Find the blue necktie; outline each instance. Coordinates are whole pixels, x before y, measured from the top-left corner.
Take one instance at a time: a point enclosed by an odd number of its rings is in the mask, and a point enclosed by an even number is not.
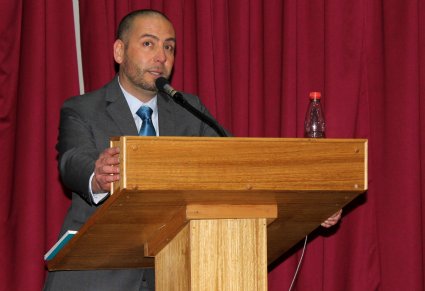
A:
[[[146,106],[141,106],[136,113],[142,120],[143,122],[139,132],[139,136],[156,136],[156,132],[152,122],[151,116],[152,116],[153,111],[150,107]]]

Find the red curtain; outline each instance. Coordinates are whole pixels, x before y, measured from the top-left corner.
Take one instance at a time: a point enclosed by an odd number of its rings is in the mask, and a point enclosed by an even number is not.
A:
[[[114,76],[112,49],[115,30],[121,17],[133,9],[152,8],[165,12],[175,25],[178,40],[173,86],[183,91],[198,94],[217,119],[237,136],[284,137],[302,137],[304,117],[310,91],[322,91],[327,124],[327,138],[369,138],[369,191],[346,208],[342,223],[336,228],[328,230],[319,229],[310,236],[305,256],[294,290],[424,290],[424,230],[425,148],[425,47],[425,3],[419,0],[283,0],[155,0],[108,0],[98,1],[80,0],[80,9],[85,89],[89,91],[100,87]],[[60,104],[67,98],[79,94],[71,0],[0,0],[0,136],[1,146],[0,157],[4,169],[0,179],[1,198],[0,209],[0,290],[40,290],[43,283],[45,271],[42,255],[55,243],[69,200],[58,178],[55,148]],[[269,290],[288,290],[301,253],[299,246],[269,273]]]
[[[46,250],[57,238],[57,233],[69,202],[62,189],[58,176],[55,146],[57,136],[60,106],[67,97],[78,93],[78,89],[72,9],[72,1],[48,1],[0,0],[0,160],[2,164],[2,171],[0,181],[1,196],[0,209],[0,290],[40,290],[43,284],[45,273],[43,255]]]

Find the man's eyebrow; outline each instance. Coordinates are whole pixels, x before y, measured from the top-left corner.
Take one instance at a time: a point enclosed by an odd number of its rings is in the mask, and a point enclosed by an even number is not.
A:
[[[139,38],[143,38],[148,37],[153,38],[157,40],[160,40],[158,36],[150,34],[144,34]],[[164,41],[169,41],[176,42],[176,39],[173,37],[169,37],[171,38],[168,38]]]

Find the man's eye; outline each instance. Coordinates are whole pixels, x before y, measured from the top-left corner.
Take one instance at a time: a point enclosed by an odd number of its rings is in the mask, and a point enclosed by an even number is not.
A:
[[[174,52],[174,46],[170,45],[166,45],[165,48],[165,49],[171,52]]]
[[[143,46],[147,47],[152,45],[153,44],[149,41],[144,41],[143,44]]]

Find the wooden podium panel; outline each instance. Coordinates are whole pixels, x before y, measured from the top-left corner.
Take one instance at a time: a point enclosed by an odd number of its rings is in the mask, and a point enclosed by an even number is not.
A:
[[[266,220],[262,219],[227,219],[191,220],[175,238],[155,256],[155,266],[156,290],[230,290],[235,291],[256,290],[267,291],[267,271]]]
[[[328,139],[292,139],[270,138],[208,138],[160,137],[152,138],[127,136],[111,142],[115,146],[119,146],[123,149],[121,153],[123,162],[121,166],[122,180],[114,185],[115,189],[164,190],[237,190],[241,191],[258,190],[301,191],[326,190],[358,191],[367,188],[365,161],[366,147],[366,140]]]
[[[318,226],[323,221],[367,189],[367,141],[356,139],[291,139],[269,138],[195,138],[173,137],[120,137],[112,141],[112,145],[121,147],[121,180],[113,186],[112,195],[87,222],[72,240],[48,264],[49,270],[70,270],[136,268],[154,266],[154,257],[192,221],[198,220],[243,219],[267,219],[267,262],[271,263]]]

